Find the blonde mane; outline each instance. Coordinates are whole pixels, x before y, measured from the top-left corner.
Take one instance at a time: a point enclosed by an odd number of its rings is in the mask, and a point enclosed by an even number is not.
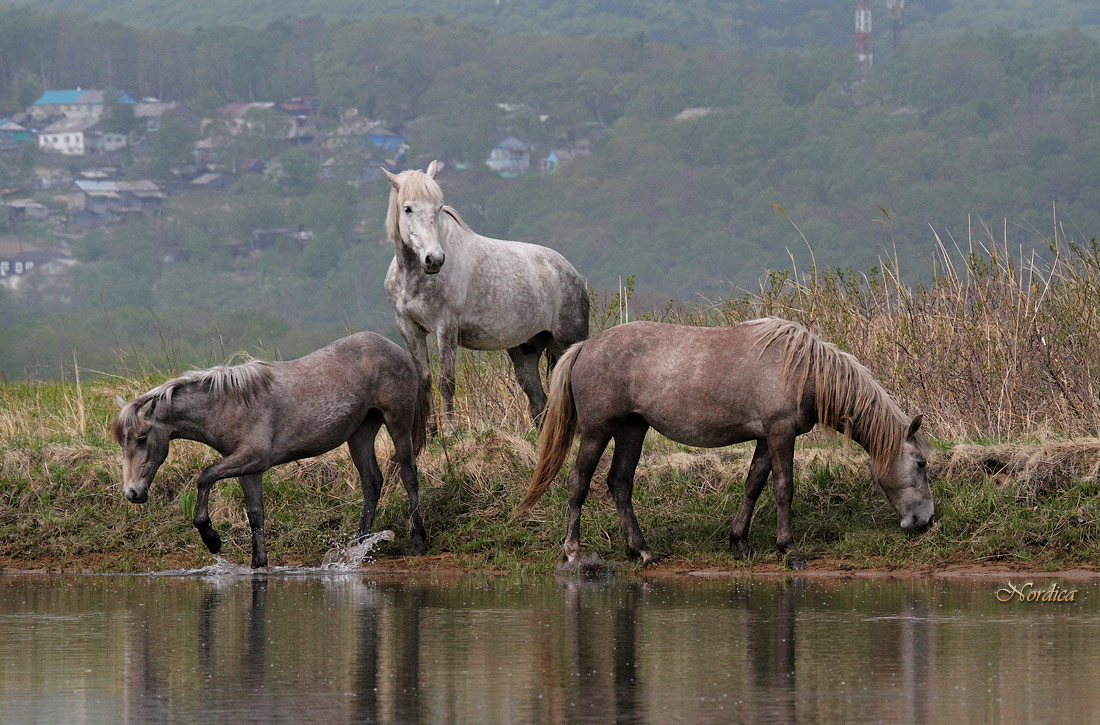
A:
[[[856,440],[866,447],[870,456],[873,470],[877,476],[885,475],[893,461],[898,455],[908,433],[910,419],[856,358],[821,339],[799,324],[776,318],[764,318],[746,323],[755,326],[754,336],[761,355],[772,345],[780,345],[784,351],[783,380],[787,382],[792,374],[797,374],[797,396],[800,401],[805,387],[812,374],[818,422]],[[922,433],[917,433],[918,444],[924,447],[927,441]]]
[[[255,360],[238,365],[229,366],[221,365],[204,370],[189,371],[146,392],[123,405],[113,424],[113,432],[116,440],[120,440],[122,432],[138,422],[138,411],[151,402],[170,404],[173,393],[180,387],[191,384],[198,384],[208,393],[217,397],[232,396],[245,403],[256,395],[269,389],[272,381],[272,367],[270,362]]]
[[[434,179],[423,171],[411,169],[396,175],[398,188],[391,187],[385,224],[387,237],[394,242],[400,241],[399,220],[401,207],[407,201],[423,200],[441,204],[443,200],[442,190]],[[468,226],[452,207],[444,206],[443,210],[465,229],[469,230]]]

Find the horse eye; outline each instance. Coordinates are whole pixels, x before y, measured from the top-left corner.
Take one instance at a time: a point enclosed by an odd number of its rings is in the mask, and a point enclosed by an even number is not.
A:
[[[926,466],[926,461],[924,460],[919,460],[915,463],[919,469],[924,469]]]
[[[412,209],[410,206],[406,206],[404,209],[405,213],[410,214],[412,213]]]
[[[138,437],[136,441],[138,445],[143,445],[146,443],[147,439],[147,435],[142,435]]]

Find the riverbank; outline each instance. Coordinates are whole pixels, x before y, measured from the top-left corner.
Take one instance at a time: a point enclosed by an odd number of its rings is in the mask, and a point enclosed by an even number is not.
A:
[[[1013,445],[936,444],[930,463],[937,514],[932,526],[915,536],[904,533],[881,492],[869,479],[866,453],[834,435],[814,433],[798,446],[793,523],[795,537],[813,572],[938,572],[960,567],[1043,572],[1100,566],[1100,439],[1025,441]],[[131,572],[203,567],[213,562],[190,523],[194,505],[193,479],[216,455],[198,444],[176,441],[143,506],[126,503],[120,492],[121,454],[109,434],[113,394],[132,395],[150,381],[105,380],[92,384],[0,384],[0,570]],[[502,427],[464,428],[453,438],[431,440],[420,458],[421,510],[431,541],[427,557],[408,557],[407,500],[394,476],[388,475],[374,528],[395,530],[395,541],[383,543],[371,567],[394,571],[552,571],[560,556],[566,497],[564,475],[525,518],[510,520],[536,460],[536,433],[511,412],[522,407],[511,400]],[[664,559],[644,574],[784,571],[774,554],[775,512],[769,489],[762,495],[750,534],[753,557],[741,562],[728,551],[728,528],[740,498],[752,450],[749,444],[714,450],[687,449],[651,433],[637,473],[635,510],[652,549]],[[343,450],[277,468],[265,476],[266,535],[270,564],[317,566],[330,548],[348,543],[355,530],[363,499],[347,453]],[[611,455],[605,455],[583,510],[581,539],[585,552],[628,568],[617,517],[603,480]],[[247,564],[250,538],[240,486],[231,479],[217,484],[211,498],[211,516],[224,541],[222,558]],[[390,442],[380,436],[381,458],[386,458]]]

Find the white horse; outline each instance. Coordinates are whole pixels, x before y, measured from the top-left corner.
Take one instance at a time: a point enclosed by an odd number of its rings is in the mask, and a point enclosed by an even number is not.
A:
[[[538,424],[546,399],[539,371],[539,357],[545,350],[551,367],[570,345],[588,338],[589,300],[586,279],[557,251],[538,245],[487,238],[472,231],[454,209],[444,205],[441,188],[434,180],[441,166],[434,160],[426,171],[408,170],[395,175],[383,169],[392,186],[385,228],[396,249],[385,280],[385,291],[395,310],[397,327],[430,386],[431,376],[426,334],[435,334],[440,358],[440,388],[445,408],[444,417],[434,416],[445,434],[454,430],[455,353],[458,346],[479,350],[508,350],[518,380],[529,400],[530,415]]]

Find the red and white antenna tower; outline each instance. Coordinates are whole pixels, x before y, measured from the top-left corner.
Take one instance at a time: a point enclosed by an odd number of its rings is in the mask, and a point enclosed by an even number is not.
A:
[[[855,49],[860,65],[861,71],[865,71],[873,65],[873,48],[871,11],[870,0],[857,0],[855,14],[855,33],[854,37]]]

